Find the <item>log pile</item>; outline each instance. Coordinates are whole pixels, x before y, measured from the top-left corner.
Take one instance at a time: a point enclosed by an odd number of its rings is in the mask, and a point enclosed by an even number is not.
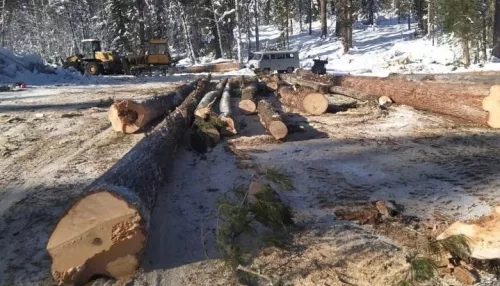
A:
[[[126,279],[134,274],[139,265],[140,258],[148,235],[150,215],[155,203],[158,190],[164,185],[175,152],[184,132],[191,124],[194,111],[200,100],[207,91],[209,80],[205,79],[196,82],[196,89],[165,119],[111,168],[82,191],[71,208],[60,218],[47,243],[47,249],[52,260],[52,275],[59,284],[83,285],[95,275],[103,275],[119,279]]]
[[[443,75],[436,75],[432,77],[418,76],[419,80],[415,80],[415,76],[393,76],[385,78],[363,76],[341,75],[316,75],[304,70],[298,70],[296,77],[303,81],[330,86],[330,92],[342,94],[361,100],[377,100],[383,96],[389,97],[394,103],[406,105],[422,110],[455,117],[467,120],[477,124],[500,129],[500,115],[497,110],[500,110],[500,102],[498,98],[500,94],[500,89],[494,85],[494,75],[447,76]],[[482,77],[493,77],[487,80],[481,80]],[[441,80],[429,80],[429,78],[438,78]],[[463,82],[467,78],[471,80]]]

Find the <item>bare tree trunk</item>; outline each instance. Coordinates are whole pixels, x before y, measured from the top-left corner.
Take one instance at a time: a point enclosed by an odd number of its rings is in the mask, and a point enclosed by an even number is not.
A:
[[[184,31],[184,36],[186,41],[186,45],[187,45],[189,55],[192,62],[193,63],[197,63],[197,59],[195,54],[194,51],[192,42],[188,27],[186,22],[186,18],[185,11],[182,5],[179,0],[177,0],[177,3],[179,7],[180,11],[180,16],[182,24]]]
[[[500,59],[500,0],[495,0],[494,24],[493,31],[493,46],[492,55],[495,57]]]
[[[241,40],[241,32],[240,13],[240,9],[239,0],[235,0],[236,17],[237,33],[237,56],[238,62],[242,62]]]
[[[218,38],[218,42],[220,51],[222,56],[224,56],[224,51],[222,41],[221,31],[220,28],[219,19],[217,19],[217,16],[215,7],[214,0],[211,0],[212,10],[216,27]]]
[[[302,16],[302,1],[300,0],[298,0],[298,5],[297,3],[299,18],[298,16],[299,20],[299,27],[301,33],[303,31],[302,18],[303,14]],[[256,2],[258,2],[257,0]]]
[[[463,58],[463,62],[466,67],[469,67],[471,62],[470,57],[470,51],[469,40],[465,38],[463,39],[462,40]]]
[[[139,15],[139,34],[140,48],[140,52],[141,54],[145,54],[145,33],[144,14],[144,5],[143,0],[137,0],[136,3]]]
[[[309,35],[313,34],[312,33],[312,7],[313,3],[312,0],[310,0],[309,5]]]
[[[486,17],[482,17],[482,41],[481,45],[482,49],[483,61],[487,61],[488,57],[487,52],[487,44],[488,46],[487,37],[487,26]]]
[[[259,51],[260,49],[259,30],[259,0],[255,0],[254,10],[255,24],[255,37],[256,51]]]
[[[1,23],[0,36],[0,47],[4,47],[5,45],[5,27],[6,9],[6,0],[2,0],[2,11],[1,20],[0,25]]]
[[[321,23],[321,38],[325,37],[326,38],[328,33],[327,26],[327,15],[326,0],[318,0],[320,1],[320,5]]]
[[[408,30],[411,30],[411,8],[408,13]]]

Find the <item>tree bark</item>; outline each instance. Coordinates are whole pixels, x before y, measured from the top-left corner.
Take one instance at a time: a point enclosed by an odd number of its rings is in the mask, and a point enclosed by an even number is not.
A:
[[[142,100],[123,100],[115,103],[109,108],[108,117],[114,130],[118,132],[128,133],[133,133],[139,130],[153,120],[168,113],[180,104],[196,87],[197,81],[194,81],[181,87],[176,91],[170,92],[164,95],[155,96]]]
[[[305,87],[300,87],[296,89],[287,85],[279,86],[278,93],[280,97],[280,101],[285,105],[292,108],[311,115],[320,115],[326,112],[328,108],[328,101],[327,97],[323,94],[315,92],[313,89]]]
[[[257,111],[256,99],[259,89],[258,83],[255,79],[254,81],[247,83],[243,89],[242,87],[242,94],[241,99],[239,103],[239,108],[243,114],[248,115],[253,114]]]
[[[139,265],[140,257],[143,251],[149,229],[150,217],[158,192],[164,185],[175,152],[184,132],[188,129],[192,121],[192,115],[199,101],[207,89],[209,80],[205,79],[200,81],[196,90],[172,113],[155,129],[143,139],[112,167],[81,192],[79,198],[71,199],[76,202],[61,218],[51,234],[47,244],[47,249],[52,260],[52,275],[59,284],[83,285],[94,275],[104,275],[118,279],[126,279],[133,275]]]
[[[309,35],[312,35],[312,6],[313,4],[312,0],[309,0]]]
[[[388,96],[396,103],[411,106],[419,110],[429,111],[441,114],[448,115],[468,120],[478,124],[488,125],[488,112],[483,110],[482,102],[490,93],[491,84],[463,84],[459,82],[448,83],[430,82],[416,82],[403,79],[393,78],[386,78],[355,76],[319,76],[302,70],[297,72],[309,80],[335,85],[335,87],[339,87],[352,89],[367,95],[372,99],[375,100],[382,96]]]
[[[494,24],[493,31],[493,46],[492,55],[499,59],[500,59],[500,0],[495,0]]]
[[[270,134],[276,139],[281,139],[285,138],[288,132],[287,126],[283,122],[282,118],[276,111],[271,102],[267,100],[260,100],[258,104],[258,115],[261,123]]]
[[[326,0],[319,0],[320,4],[321,23],[321,34],[320,38],[326,37],[328,36],[327,21],[327,15]]]
[[[260,49],[259,30],[259,0],[256,0],[254,5],[254,9],[255,27],[255,39],[256,51],[259,51]]]
[[[217,19],[217,16],[215,7],[214,0],[209,0],[211,1],[212,11],[214,19],[217,34],[217,38],[220,52],[221,57],[222,57],[224,53],[222,52],[224,51],[223,48],[221,32],[219,21],[219,19]]]
[[[242,61],[241,41],[241,32],[240,13],[240,8],[239,1],[241,0],[235,0],[236,18],[236,23],[237,43],[237,54],[238,62],[241,63]]]

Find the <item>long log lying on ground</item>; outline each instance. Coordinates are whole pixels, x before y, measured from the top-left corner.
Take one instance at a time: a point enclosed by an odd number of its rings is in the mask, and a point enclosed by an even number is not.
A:
[[[280,85],[278,89],[278,93],[280,97],[281,102],[285,105],[309,114],[312,115],[320,115],[326,112],[328,108],[329,103],[327,98],[324,94],[316,92],[313,89],[305,87],[300,87],[296,89],[292,87],[284,85]]]
[[[220,119],[225,122],[226,122],[228,128],[226,128],[229,134],[231,134],[236,135],[237,133],[237,129],[236,131],[234,120],[232,119],[231,96],[231,91],[232,87],[230,83],[231,82],[228,82],[225,87],[223,92],[221,98],[219,105]]]
[[[246,115],[254,114],[255,113],[257,109],[256,98],[259,91],[259,85],[257,81],[253,79],[253,81],[246,83],[246,84],[242,89],[241,99],[238,106],[242,113]]]
[[[95,275],[103,275],[120,279],[127,279],[135,272],[148,235],[150,215],[155,203],[158,191],[163,187],[175,152],[184,132],[188,129],[192,121],[194,111],[201,98],[206,92],[210,80],[204,79],[197,84],[197,89],[191,93],[183,103],[111,168],[81,192],[80,196],[71,207],[61,218],[48,240],[47,249],[52,260],[52,275],[59,284],[83,285]]]
[[[288,127],[284,124],[282,119],[280,115],[276,111],[271,102],[263,99],[258,102],[258,115],[261,123],[270,134],[276,139],[281,139],[285,138],[288,133]]]
[[[411,106],[418,109],[456,117],[468,120],[483,125],[488,125],[488,112],[483,110],[482,102],[490,92],[491,85],[485,84],[462,84],[455,82],[451,83],[417,82],[400,79],[360,76],[323,76],[315,75],[309,72],[301,70],[299,74],[306,79],[351,89],[368,95],[375,100],[382,96],[389,96],[395,103]]]
[[[198,105],[195,111],[195,115],[199,117],[204,119],[208,117],[211,113],[212,111],[212,107],[216,100],[221,96],[228,81],[228,79],[222,79],[217,85],[215,89],[215,90],[208,92],[202,99]]]
[[[196,87],[197,80],[182,86],[175,91],[170,92],[164,95],[158,95],[142,100],[123,100],[115,103],[109,108],[108,117],[111,122],[113,129],[118,132],[129,133],[133,133],[144,127],[146,125],[153,120],[168,113],[180,104]]]

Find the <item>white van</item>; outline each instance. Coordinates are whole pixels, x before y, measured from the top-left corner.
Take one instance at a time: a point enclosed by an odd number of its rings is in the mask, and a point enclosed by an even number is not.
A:
[[[247,65],[250,69],[267,73],[273,71],[292,73],[294,72],[294,70],[300,67],[299,52],[295,50],[289,51],[263,51],[255,52],[250,60]]]

